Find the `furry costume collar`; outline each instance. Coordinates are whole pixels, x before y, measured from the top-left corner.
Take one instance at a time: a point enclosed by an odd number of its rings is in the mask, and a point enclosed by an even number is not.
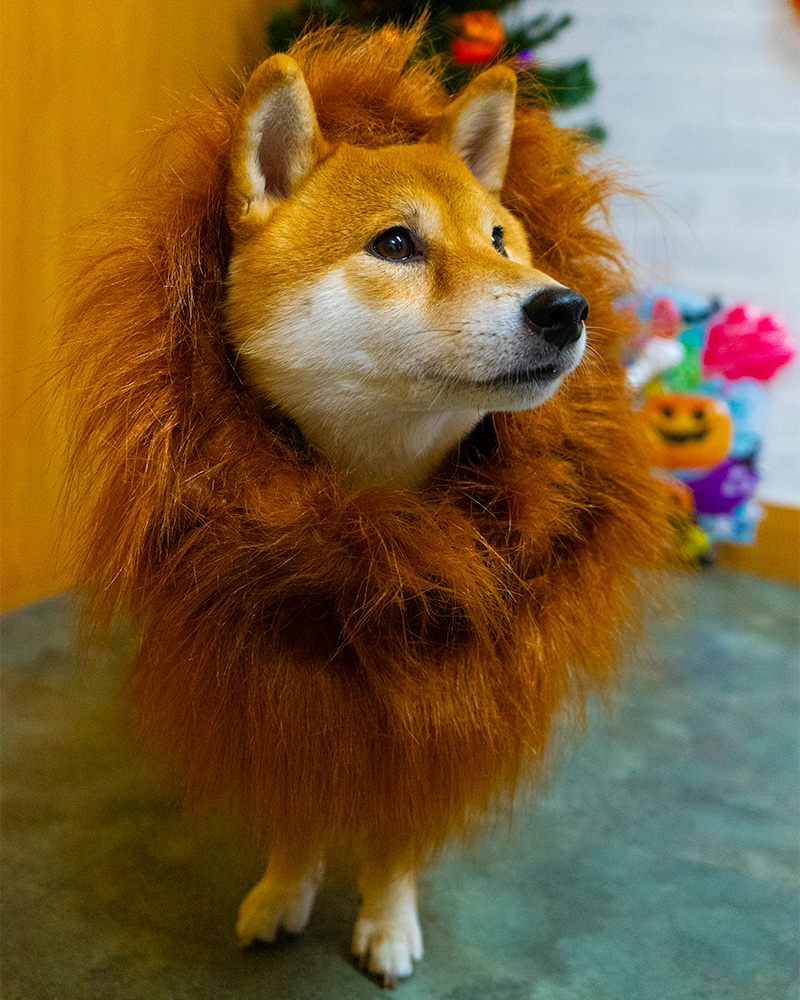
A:
[[[489,417],[421,490],[351,489],[325,457],[303,455],[278,414],[264,413],[246,393],[227,358],[222,310],[229,239],[223,208],[234,104],[219,98],[173,125],[163,137],[160,167],[116,208],[80,279],[67,325],[78,410],[76,466],[92,494],[84,537],[83,573],[102,617],[123,609],[142,628],[143,641],[132,675],[141,721],[156,750],[176,762],[191,796],[201,805],[234,797],[266,841],[275,832],[372,841],[422,858],[513,792],[521,775],[540,772],[556,721],[581,712],[587,692],[603,691],[612,681],[640,570],[661,562],[664,507],[634,426],[618,353],[621,330],[611,302],[621,287],[616,245],[593,220],[614,185],[581,166],[579,144],[533,107],[519,109],[503,200],[525,225],[542,269],[583,292],[592,305],[591,353],[556,396],[537,410]],[[322,126],[330,138],[372,144],[414,140],[424,135],[447,99],[429,67],[408,61],[418,36],[414,29],[377,42],[331,32],[304,39],[291,53],[304,70]]]

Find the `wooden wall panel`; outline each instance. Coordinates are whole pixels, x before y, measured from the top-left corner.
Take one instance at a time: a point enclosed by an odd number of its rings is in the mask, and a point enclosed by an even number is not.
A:
[[[718,544],[717,549],[718,563],[723,567],[767,577],[800,586],[800,511],[796,508],[765,504],[762,519],[759,523],[755,545]]]
[[[62,235],[100,209],[123,180],[155,120],[166,115],[208,84],[225,86],[263,55],[263,28],[277,4],[258,0],[3,0],[1,49],[2,99],[0,106],[0,252],[3,256],[0,295],[0,334],[2,338],[2,550],[0,596],[4,609],[39,598],[70,584],[68,559],[56,557],[56,542],[60,534],[59,491],[63,475],[62,451],[65,438],[57,393],[41,386],[54,350],[58,285],[69,243]]]

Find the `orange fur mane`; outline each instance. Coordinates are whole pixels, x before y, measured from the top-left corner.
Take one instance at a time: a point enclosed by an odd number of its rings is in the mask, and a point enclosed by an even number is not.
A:
[[[640,570],[658,564],[663,550],[664,508],[633,425],[618,352],[622,333],[611,303],[623,286],[618,247],[598,223],[615,182],[582,166],[579,140],[552,125],[545,112],[520,102],[503,201],[526,227],[537,267],[584,294],[590,302],[592,351],[556,396],[536,411],[496,415],[422,490],[350,489],[332,464],[298,453],[279,414],[260,411],[236,375],[226,350],[222,311],[230,236],[224,216],[228,150],[237,106],[231,99],[218,97],[168,126],[146,177],[110,211],[77,285],[66,327],[77,406],[75,480],[92,493],[83,549],[83,574],[101,618],[122,610],[143,630],[143,642],[132,673],[141,722],[158,750],[176,761],[192,799],[201,804],[236,797],[257,834],[379,841],[422,858],[509,794],[521,776],[539,772],[557,720],[611,683]],[[325,137],[365,145],[418,141],[426,134],[448,100],[431,66],[409,61],[419,30],[366,37],[333,29],[300,40],[291,53],[304,70]]]

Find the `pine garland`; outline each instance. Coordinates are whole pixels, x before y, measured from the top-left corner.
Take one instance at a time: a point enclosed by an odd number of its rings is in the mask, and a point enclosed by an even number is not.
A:
[[[564,64],[541,62],[538,50],[559,36],[572,22],[571,15],[543,13],[506,31],[499,16],[517,7],[517,0],[482,0],[480,8],[466,0],[451,0],[427,7],[428,26],[426,31],[430,53],[443,56],[445,84],[453,91],[460,89],[475,70],[496,59],[513,60],[519,71],[523,88],[534,102],[555,110],[569,109],[587,103],[597,88],[588,61],[583,59]],[[404,26],[419,18],[425,9],[419,0],[306,0],[294,8],[275,12],[267,28],[266,41],[271,51],[285,51],[309,29],[336,22],[369,28],[391,25]],[[584,129],[593,141],[602,141],[605,135],[602,126],[593,122]]]

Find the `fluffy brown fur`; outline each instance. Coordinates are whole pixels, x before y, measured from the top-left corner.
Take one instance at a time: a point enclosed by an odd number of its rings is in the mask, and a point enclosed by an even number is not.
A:
[[[556,396],[537,410],[494,416],[421,490],[350,489],[336,467],[297,448],[281,415],[260,410],[240,383],[226,350],[222,311],[229,242],[224,203],[235,101],[217,98],[168,125],[146,178],[110,212],[77,286],[67,325],[78,404],[76,479],[94,493],[85,537],[84,574],[101,617],[123,609],[144,631],[132,678],[142,723],[158,750],[176,762],[193,799],[202,804],[235,797],[259,837],[346,838],[423,858],[511,793],[522,775],[539,772],[557,719],[581,710],[587,693],[605,690],[612,681],[640,570],[658,564],[663,548],[663,505],[632,423],[618,352],[620,327],[611,303],[621,287],[618,247],[598,225],[614,181],[581,165],[581,144],[533,106],[519,106],[503,201],[524,223],[536,266],[586,296],[591,307],[590,353]],[[300,41],[291,52],[304,71],[325,138],[372,146],[417,141],[427,134],[448,99],[430,65],[408,62],[419,32],[385,34],[365,50],[362,37],[331,30]]]

